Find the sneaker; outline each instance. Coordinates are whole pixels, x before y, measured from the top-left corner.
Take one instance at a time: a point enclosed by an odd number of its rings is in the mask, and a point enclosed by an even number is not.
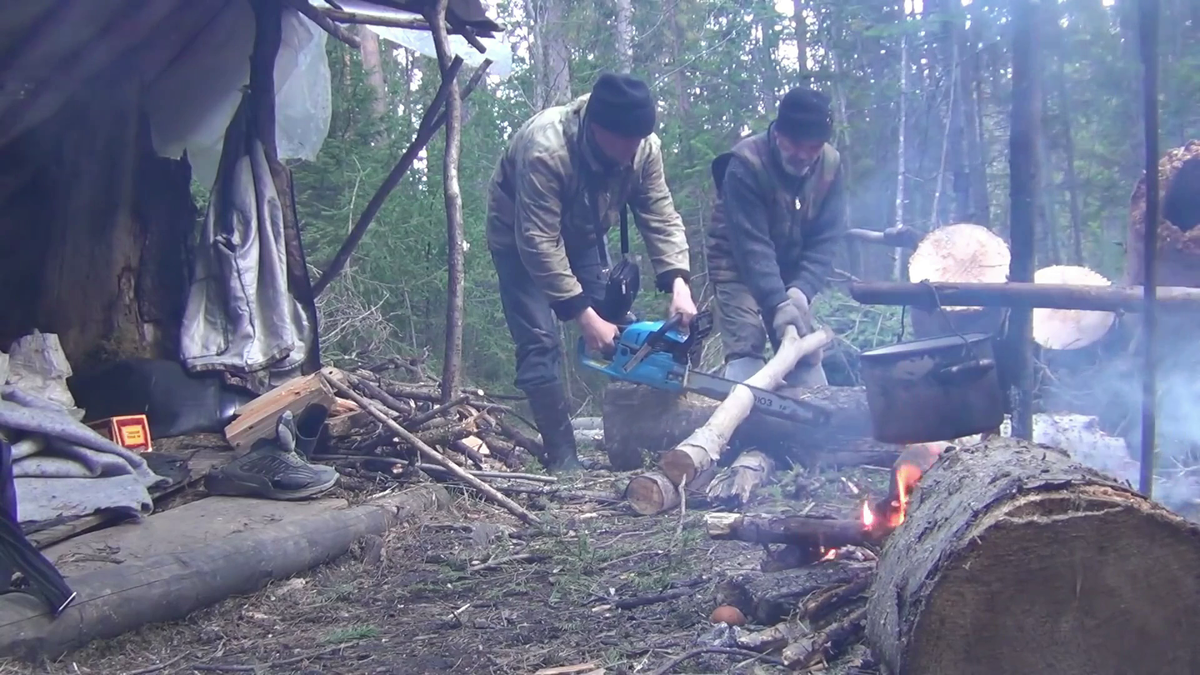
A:
[[[250,451],[220,469],[210,472],[205,479],[205,487],[212,495],[255,497],[286,501],[299,500],[314,497],[329,490],[337,483],[339,476],[335,468],[307,462],[295,452],[295,438],[291,412],[284,412],[277,424],[277,437],[261,439],[254,444]]]

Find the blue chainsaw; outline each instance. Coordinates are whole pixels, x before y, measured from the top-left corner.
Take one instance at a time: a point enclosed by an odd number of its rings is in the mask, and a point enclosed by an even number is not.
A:
[[[602,357],[589,353],[582,337],[577,341],[580,364],[619,380],[648,386],[665,391],[694,393],[715,400],[724,400],[736,386],[746,386],[754,394],[754,410],[768,416],[809,425],[827,424],[831,416],[827,408],[763,389],[694,370],[689,367],[702,347],[702,341],[711,333],[713,320],[710,311],[697,314],[686,334],[681,331],[682,316],[677,314],[667,321],[638,321],[623,327],[615,342],[615,349],[611,355]]]

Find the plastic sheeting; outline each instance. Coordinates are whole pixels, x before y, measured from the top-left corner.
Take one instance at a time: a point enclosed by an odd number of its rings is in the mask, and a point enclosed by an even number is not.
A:
[[[159,79],[151,84],[146,94],[146,105],[155,151],[161,156],[179,159],[186,151],[195,180],[208,187],[214,183],[225,132],[240,102],[243,88],[248,85],[255,27],[253,11],[248,2],[231,2]],[[280,158],[314,160],[327,135],[331,116],[331,82],[326,50],[327,33],[293,10],[287,9],[283,14],[281,47],[275,64],[276,112],[276,140]]]

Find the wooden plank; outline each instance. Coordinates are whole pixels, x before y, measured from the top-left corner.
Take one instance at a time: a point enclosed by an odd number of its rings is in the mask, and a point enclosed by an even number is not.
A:
[[[320,372],[339,380],[342,376],[336,368],[328,367],[317,373],[293,379],[240,407],[235,413],[235,419],[224,429],[225,437],[236,453],[245,452],[256,440],[273,435],[278,418],[285,410],[297,415],[310,403],[321,403],[332,409],[336,402],[334,391],[320,378]]]
[[[874,305],[910,305],[933,310],[938,304],[943,307],[1017,307],[1022,306],[1053,309],[1140,312],[1143,306],[1142,286],[1107,286],[1071,285],[1009,282],[1005,283],[935,283],[857,282],[850,285],[851,296],[859,303]],[[1200,311],[1200,289],[1162,286],[1156,289],[1156,300],[1164,311]]]
[[[28,661],[57,658],[96,639],[109,639],[150,623],[179,620],[196,610],[236,595],[255,592],[271,581],[291,576],[343,555],[363,536],[381,535],[399,523],[449,503],[445,490],[435,484],[427,484],[388,494],[354,507],[329,499],[295,503],[212,497],[151,517],[139,524],[87,535],[48,549],[47,555],[63,572],[78,598],[57,620],[51,618],[44,604],[28,594],[14,593],[0,596],[0,656],[14,656]]]

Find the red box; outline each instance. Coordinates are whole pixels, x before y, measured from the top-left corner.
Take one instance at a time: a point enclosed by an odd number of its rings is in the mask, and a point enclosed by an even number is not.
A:
[[[124,448],[138,452],[152,452],[152,444],[147,417],[142,414],[107,418],[89,423],[90,427]]]

